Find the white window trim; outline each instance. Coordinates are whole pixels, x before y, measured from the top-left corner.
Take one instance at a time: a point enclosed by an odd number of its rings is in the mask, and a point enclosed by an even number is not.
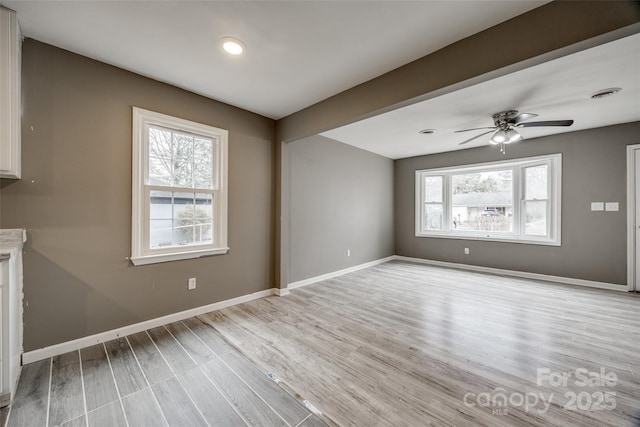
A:
[[[228,187],[227,176],[228,131],[210,126],[139,108],[133,106],[132,161],[132,254],[130,258],[134,265],[143,265],[163,262],[197,258],[205,256],[228,253],[227,236]],[[214,232],[215,240],[212,244],[196,245],[191,245],[180,248],[173,247],[158,249],[149,249],[148,242],[149,213],[146,204],[147,200],[146,189],[148,146],[145,134],[145,125],[154,125],[213,138],[217,142],[218,150],[214,154],[217,158],[215,179],[218,184],[214,210],[215,226]]]
[[[531,244],[554,246],[561,246],[561,221],[562,153],[484,163],[448,167],[432,169],[416,170],[415,175],[415,236],[467,240],[474,240]],[[451,218],[449,198],[451,190],[450,177],[453,173],[468,172],[476,170],[486,171],[508,167],[514,167],[521,171],[525,168],[540,164],[550,164],[550,171],[548,185],[548,235],[539,237],[516,233],[498,233],[452,230],[446,218]],[[443,202],[443,230],[426,231],[422,230],[423,209],[424,205],[422,183],[424,176],[440,175],[444,177]],[[514,230],[521,230],[524,198],[520,172],[513,175]]]

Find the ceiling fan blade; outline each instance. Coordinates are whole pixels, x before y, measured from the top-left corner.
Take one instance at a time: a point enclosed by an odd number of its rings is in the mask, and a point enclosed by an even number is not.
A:
[[[497,129],[497,127],[482,127],[480,128],[475,128],[460,130],[454,132],[457,133],[471,131],[477,130],[492,129]]]
[[[493,127],[492,130],[482,133],[464,141],[460,143],[459,144],[459,145],[463,145],[468,143],[475,139],[488,134],[494,132]]]
[[[510,125],[511,124],[515,125],[527,120],[529,120],[533,118],[538,116],[537,114],[529,113],[522,113],[518,115],[507,121]]]
[[[515,125],[518,127],[533,127],[556,126],[571,126],[574,121],[572,120],[555,120],[553,121],[542,121],[534,122],[522,123]]]

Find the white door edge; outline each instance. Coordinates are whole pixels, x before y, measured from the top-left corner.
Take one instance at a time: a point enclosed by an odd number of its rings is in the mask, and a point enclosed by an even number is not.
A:
[[[640,165],[636,159],[640,157],[640,144],[636,144],[627,146],[627,244],[627,249],[628,291],[640,291],[638,258],[640,254],[638,250],[638,227],[640,227],[640,213],[638,207],[638,181],[640,178]]]

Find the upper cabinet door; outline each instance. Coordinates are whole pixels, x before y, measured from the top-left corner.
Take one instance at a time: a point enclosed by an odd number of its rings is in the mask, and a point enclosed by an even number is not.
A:
[[[21,141],[20,72],[21,36],[15,12],[0,6],[0,177],[7,178],[21,178]]]

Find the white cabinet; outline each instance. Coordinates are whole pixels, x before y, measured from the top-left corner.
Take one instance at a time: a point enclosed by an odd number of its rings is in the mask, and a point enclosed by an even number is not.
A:
[[[21,178],[21,126],[20,88],[21,38],[16,13],[0,6],[0,178]]]
[[[10,403],[14,395],[21,368],[21,357],[23,350],[23,311],[22,307],[23,297],[22,285],[23,281],[22,252],[23,244],[26,240],[25,230],[17,229],[11,230],[0,230],[0,329],[1,333],[0,346],[0,406],[5,406]]]

